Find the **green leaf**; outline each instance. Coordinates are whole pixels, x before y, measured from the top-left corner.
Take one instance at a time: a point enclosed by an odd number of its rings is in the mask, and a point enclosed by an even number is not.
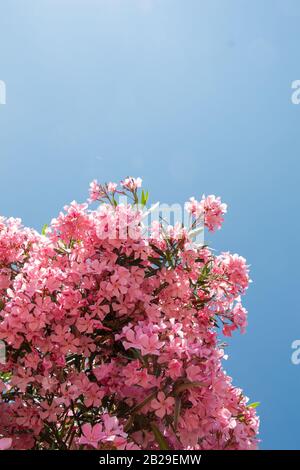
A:
[[[161,267],[162,263],[162,262],[161,258],[150,257],[149,255],[148,259],[151,263],[159,267]]]
[[[199,381],[194,381],[192,382],[186,382],[179,384],[174,387],[174,393],[177,395],[182,392],[188,389],[190,389],[196,387],[203,387],[207,386],[207,384],[203,382]]]
[[[4,381],[5,382],[9,381],[11,379],[12,373],[13,372],[0,372],[0,379]]]
[[[174,420],[174,427],[175,431],[177,431],[178,421],[180,415],[181,407],[181,396],[177,396],[175,400]]]
[[[131,409],[131,414],[133,414],[139,411],[157,395],[157,390],[156,390],[149,395],[141,402],[139,403]]]
[[[142,206],[145,206],[148,200],[149,194],[148,190],[145,194],[144,190],[142,190],[141,197],[141,202]]]
[[[256,407],[260,406],[260,402],[254,402],[250,404],[246,407],[251,408],[258,408]]]
[[[48,224],[44,224],[42,228],[41,234],[45,236],[46,235],[46,231],[48,227]]]
[[[170,450],[170,449],[167,442],[165,438],[160,431],[156,425],[152,422],[150,425],[152,431],[158,444],[160,449],[163,450]]]
[[[149,195],[149,191],[147,191],[145,195],[145,205],[148,201]]]
[[[163,251],[156,246],[152,244],[150,244],[151,248],[162,257],[165,258],[165,254],[164,251]]]

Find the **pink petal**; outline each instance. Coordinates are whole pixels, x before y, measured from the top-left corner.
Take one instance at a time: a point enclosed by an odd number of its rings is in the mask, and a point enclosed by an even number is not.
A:
[[[163,408],[161,408],[157,410],[156,409],[155,413],[158,417],[163,418],[165,415],[165,409]]]
[[[84,434],[87,438],[91,439],[93,434],[92,431],[92,427],[90,423],[87,423],[82,426],[83,435]]]
[[[10,448],[12,444],[12,439],[10,438],[4,438],[0,439],[0,450],[6,450]]]
[[[100,423],[98,423],[93,427],[92,432],[92,436],[93,440],[97,440],[99,441],[103,433],[102,432],[102,424]]]

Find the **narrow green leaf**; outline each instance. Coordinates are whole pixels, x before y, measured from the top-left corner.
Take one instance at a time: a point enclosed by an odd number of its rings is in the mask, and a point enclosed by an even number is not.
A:
[[[152,422],[150,425],[152,431],[158,444],[160,449],[163,450],[170,450],[170,449],[167,442],[165,438],[160,431],[156,425]]]
[[[187,389],[198,387],[202,387],[207,386],[204,382],[199,381],[195,381],[193,382],[186,382],[175,386],[174,391],[175,394],[178,394],[182,392]]]
[[[142,190],[141,197],[141,205],[144,206],[145,206],[148,200],[149,194],[148,190],[145,194],[145,192],[146,191]]]
[[[130,416],[124,427],[124,431],[127,432],[130,428],[132,426],[133,420],[133,416]]]
[[[45,236],[46,235],[46,231],[48,227],[48,224],[44,224],[42,228],[41,234]]]
[[[256,407],[260,406],[260,402],[254,402],[250,404],[246,407],[251,408],[258,408]]]
[[[138,412],[139,411],[157,395],[157,390],[155,390],[149,395],[141,402],[139,403],[131,409],[131,413],[132,415]]]
[[[149,192],[148,190],[145,194],[145,205],[147,203],[149,196]]]
[[[181,407],[181,396],[177,396],[175,400],[174,420],[174,428],[176,432],[177,430],[178,420],[180,415]]]
[[[165,255],[164,251],[163,251],[156,246],[152,244],[150,245],[153,250],[157,253],[164,258],[165,256]]]
[[[162,263],[162,262],[161,258],[149,257],[148,258],[148,259],[151,263],[157,265],[155,266],[161,267]]]

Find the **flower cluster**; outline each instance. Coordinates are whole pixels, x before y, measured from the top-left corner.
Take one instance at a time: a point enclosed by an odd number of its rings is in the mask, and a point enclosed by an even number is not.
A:
[[[227,205],[221,202],[220,198],[213,195],[206,196],[208,197],[203,196],[201,200],[202,201],[198,201],[192,196],[186,204],[186,209],[197,221],[201,216],[204,220],[204,225],[211,231],[215,231],[216,229],[220,229],[224,220],[223,216],[227,211]]]
[[[222,368],[223,349],[219,346],[216,326],[221,326],[225,335],[231,335],[235,329],[246,330],[246,312],[240,301],[249,283],[248,268],[244,258],[225,252],[216,257],[208,247],[192,245],[187,229],[170,227],[158,231],[154,223],[151,238],[142,235],[142,212],[137,207],[147,199],[144,192],[140,195],[141,179],[128,177],[118,186],[115,182],[102,185],[95,181],[90,186],[90,201],[99,201],[100,206],[93,210],[86,204],[71,203],[41,234],[25,228],[15,219],[0,219],[0,339],[6,343],[6,363],[0,365],[0,449],[256,449],[259,421],[255,409]],[[195,219],[204,211],[205,224],[209,230],[219,229],[227,208],[217,197],[209,196],[201,201],[190,200],[187,204]],[[131,204],[118,204],[119,194],[131,196]],[[125,233],[120,233],[118,218],[126,219]],[[115,237],[107,236],[107,226],[115,226]]]

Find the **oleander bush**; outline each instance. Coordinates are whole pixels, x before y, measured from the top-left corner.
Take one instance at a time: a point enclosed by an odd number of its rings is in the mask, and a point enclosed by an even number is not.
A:
[[[217,255],[207,246],[193,244],[193,237],[201,227],[201,219],[208,230],[213,231],[221,227],[226,208],[219,198],[208,196],[198,201],[192,198],[185,204],[192,220],[189,228],[180,225],[168,226],[162,221],[154,221],[146,237],[143,225],[144,209],[148,196],[141,188],[141,179],[128,177],[120,185],[91,183],[89,204],[72,203],[40,233],[22,226],[19,219],[0,219],[0,336],[6,347],[6,362],[0,366],[0,448],[32,449],[253,449],[257,447],[258,421],[254,404],[249,404],[241,389],[234,386],[222,366],[224,351],[220,343],[221,330],[227,337],[235,330],[245,331],[247,312],[240,302],[249,282],[248,268],[244,258],[227,252]],[[120,196],[128,198],[128,204],[120,203]]]

